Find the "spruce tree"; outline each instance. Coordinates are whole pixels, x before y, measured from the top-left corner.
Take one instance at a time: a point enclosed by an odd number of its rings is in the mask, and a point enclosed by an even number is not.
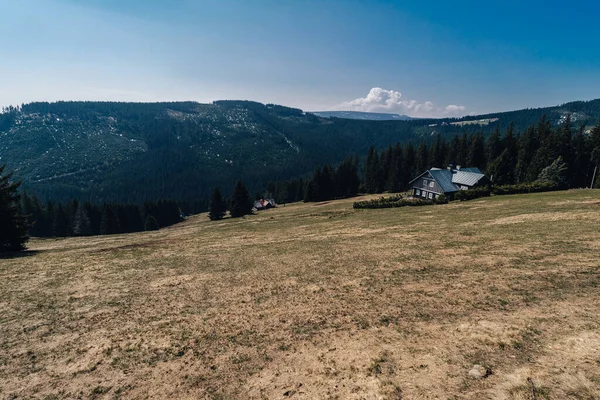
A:
[[[226,206],[221,194],[220,190],[215,186],[212,196],[209,208],[209,216],[210,220],[220,220],[225,216],[226,212]]]
[[[15,251],[20,251],[25,249],[25,244],[28,240],[26,218],[20,213],[20,195],[18,191],[21,182],[11,182],[12,173],[3,175],[6,165],[1,165],[0,170],[0,252]]]
[[[491,163],[495,161],[497,157],[499,157],[503,150],[501,141],[499,127],[497,126],[495,130],[489,137],[486,144],[486,157],[489,163]]]
[[[381,183],[383,181],[380,160],[377,150],[372,146],[371,146],[368,151],[367,157],[364,168],[364,188],[367,193],[380,193],[383,189]]]
[[[151,215],[148,215],[145,222],[144,230],[147,231],[152,231],[159,230],[160,227],[156,218]]]
[[[416,167],[419,174],[429,169],[428,151],[428,147],[425,142],[421,142],[417,149],[416,156]]]
[[[74,235],[79,236],[88,236],[92,234],[91,222],[85,206],[84,204],[78,204],[76,213],[75,213],[73,225],[73,231]]]
[[[65,237],[69,236],[69,219],[66,211],[60,202],[54,210],[54,216],[52,224],[52,231],[54,237]]]
[[[102,210],[100,228],[100,234],[103,235],[111,234],[115,234],[120,232],[120,223],[117,216],[114,211],[113,206],[114,205],[104,204]]]
[[[474,137],[471,142],[467,161],[468,167],[476,167],[484,171],[486,167],[486,160],[485,143],[482,135],[478,133]]]
[[[230,209],[230,213],[231,217],[236,218],[252,213],[252,203],[248,191],[242,181],[238,181],[235,186],[233,192],[231,199]]]

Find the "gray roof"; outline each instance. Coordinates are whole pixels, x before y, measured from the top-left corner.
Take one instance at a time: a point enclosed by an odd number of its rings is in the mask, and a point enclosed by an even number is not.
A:
[[[459,190],[459,188],[454,185],[452,181],[452,172],[447,170],[437,169],[429,169],[429,173],[435,181],[439,184],[443,191],[447,193],[452,192]]]
[[[459,185],[472,186],[476,185],[485,176],[478,168],[472,167],[474,168],[462,168],[459,170],[452,170],[436,168],[432,168],[420,175],[411,182],[411,184],[421,177],[426,174],[430,175],[439,185],[445,193],[451,193],[461,190]]]
[[[483,174],[482,171],[478,170],[480,169],[476,167],[470,167],[468,168],[461,168],[460,171],[469,172],[471,172],[479,174]]]
[[[460,185],[473,186],[477,184],[484,176],[482,173],[478,173],[466,171],[462,170],[456,171],[452,174],[452,183]]]

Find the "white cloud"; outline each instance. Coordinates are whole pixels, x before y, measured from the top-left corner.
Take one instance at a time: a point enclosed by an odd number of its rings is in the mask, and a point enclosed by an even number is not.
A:
[[[464,114],[465,110],[466,112],[466,108],[465,106],[457,105],[449,105],[445,107],[445,113],[450,114]]]
[[[416,117],[449,117],[466,115],[466,108],[461,105],[449,105],[443,108],[437,107],[432,101],[426,101],[422,103],[415,100],[403,99],[402,92],[375,87],[369,91],[366,97],[342,103],[334,108],[341,110],[372,112],[381,112],[405,114]]]

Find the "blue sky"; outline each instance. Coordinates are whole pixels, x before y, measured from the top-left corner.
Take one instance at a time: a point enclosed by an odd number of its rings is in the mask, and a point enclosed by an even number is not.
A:
[[[0,35],[4,39],[0,49],[0,106],[40,100],[105,100],[136,101],[246,99],[283,104],[309,110],[344,109],[404,113],[415,116],[453,116],[552,105],[574,100],[600,98],[600,30],[597,26],[600,7],[595,1],[455,1],[247,0],[0,0]]]

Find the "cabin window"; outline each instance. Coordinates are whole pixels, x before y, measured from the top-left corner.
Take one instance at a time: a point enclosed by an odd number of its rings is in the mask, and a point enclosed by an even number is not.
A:
[[[432,189],[434,187],[434,183],[432,180],[429,184],[429,185]]]
[[[427,197],[427,194],[424,190],[422,193],[422,197],[425,198]]]
[[[433,194],[431,193],[429,193],[429,199],[432,199],[433,198]]]
[[[423,182],[423,186],[425,186],[426,187],[428,183],[428,181],[424,179]]]
[[[420,196],[420,190],[418,189],[416,189],[416,195],[419,196]]]

